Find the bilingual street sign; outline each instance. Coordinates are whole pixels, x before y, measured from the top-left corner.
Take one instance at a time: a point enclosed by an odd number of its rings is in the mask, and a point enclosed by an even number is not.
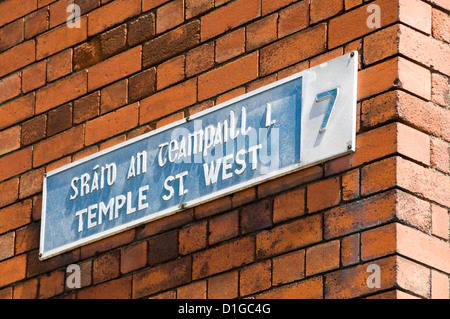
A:
[[[352,52],[216,106],[47,173],[44,177],[40,247],[40,260],[44,259],[128,229],[297,170],[347,154],[355,150],[358,52]]]

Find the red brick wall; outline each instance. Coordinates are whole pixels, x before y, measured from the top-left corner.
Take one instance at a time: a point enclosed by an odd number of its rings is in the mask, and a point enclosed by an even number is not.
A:
[[[449,2],[445,0],[279,0],[74,0],[82,9],[81,29],[66,27],[68,0],[5,0],[0,2],[0,298],[147,298],[233,298],[253,296],[257,298],[448,298],[450,265],[449,230],[450,184],[450,125],[449,86],[450,67]],[[43,261],[38,259],[43,174],[56,168],[353,50],[360,51],[358,95],[357,152],[268,182],[124,232]],[[69,289],[66,285],[66,268],[70,263],[81,266],[81,289]],[[367,28],[369,2],[381,8],[381,28]],[[381,268],[381,288],[370,288],[366,283],[372,263]]]

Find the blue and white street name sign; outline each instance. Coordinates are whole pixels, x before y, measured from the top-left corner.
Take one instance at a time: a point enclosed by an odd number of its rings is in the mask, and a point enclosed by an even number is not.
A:
[[[40,248],[41,260],[145,223],[300,169],[347,154],[355,150],[358,53],[353,52],[246,94],[179,121],[120,144],[50,172],[44,176]]]

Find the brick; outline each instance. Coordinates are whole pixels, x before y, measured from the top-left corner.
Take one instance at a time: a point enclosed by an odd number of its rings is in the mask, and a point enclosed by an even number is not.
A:
[[[391,254],[396,252],[397,237],[396,236],[396,224],[392,223],[366,231],[361,234],[361,260],[365,261],[374,259]]]
[[[11,177],[22,173],[27,170],[31,168],[31,148],[26,148],[7,155],[0,158],[0,181],[5,180]]]
[[[19,72],[14,74],[13,74],[0,80],[0,103],[2,103],[11,99],[19,95],[21,91],[21,73]]]
[[[39,278],[39,284],[38,299],[47,299],[60,294],[64,292],[65,281],[64,280],[65,273],[61,270],[57,270],[59,271],[54,271]]]
[[[150,10],[159,6],[164,3],[168,1],[169,0],[142,0],[142,8],[143,12]]]
[[[370,10],[368,14],[367,9],[368,5],[365,5],[332,19],[329,24],[329,39],[328,46],[330,49],[351,41],[372,32],[374,30],[367,26],[367,20],[370,16]],[[379,6],[382,13],[381,28],[398,20],[398,1],[380,0],[373,3]]]
[[[340,187],[338,178],[334,178],[315,183],[308,186],[307,191],[307,204],[308,212],[310,213],[330,207],[338,204],[340,200]]]
[[[190,51],[186,54],[186,68],[185,72],[187,77],[198,74],[210,69],[214,66],[215,62],[215,47],[214,42],[209,42],[194,49]]]
[[[448,210],[442,207],[436,205],[432,205],[432,226],[431,230],[433,235],[440,237],[446,240],[448,240],[449,236],[449,230],[448,232],[449,226],[449,217]]]
[[[72,59],[73,53],[72,49],[68,49],[49,58],[47,64],[47,80],[50,82],[60,78],[72,72]]]
[[[81,28],[77,28],[69,29],[65,24],[40,35],[36,39],[36,57],[38,60],[52,55],[65,49],[75,45],[86,40],[87,38],[87,17],[80,18]]]
[[[175,83],[182,81],[185,77],[185,56],[183,55],[172,59],[159,65],[158,65],[156,73],[157,75],[157,80],[156,84],[157,90],[163,89]]]
[[[21,199],[37,193],[41,192],[43,187],[43,180],[44,170],[43,168],[37,169],[30,172],[24,174],[20,177],[19,198]]]
[[[211,275],[230,270],[237,267],[250,263],[254,260],[253,252],[255,248],[255,241],[253,237],[243,237],[234,241],[223,244],[207,250],[196,253],[193,257],[192,270],[192,278],[193,280],[206,277]]]
[[[306,250],[306,276],[312,275],[338,268],[340,264],[340,240],[335,240],[333,241],[317,245],[311,247]]]
[[[70,101],[86,93],[87,91],[87,72],[82,71],[60,80],[40,89],[36,94],[36,114],[39,114]]]
[[[266,0],[262,0],[262,14],[263,16],[278,10],[279,9],[284,7],[296,1],[294,0],[284,0],[274,1]]]
[[[186,284],[191,281],[191,257],[185,257],[163,264],[161,264],[147,270],[139,272],[133,275],[132,296],[134,298],[138,298],[149,295],[178,286]]]
[[[200,41],[200,25],[199,21],[192,21],[160,36],[144,44],[142,52],[143,56],[142,60],[143,68],[147,68],[173,57],[196,46]]]
[[[34,146],[33,162],[33,166],[37,167],[75,152],[79,150],[84,146],[84,141],[83,126],[77,126],[76,127],[47,139],[39,143]]]
[[[264,76],[287,67],[304,60],[310,57],[318,54],[326,50],[326,38],[327,28],[326,24],[322,23],[314,27],[310,28],[278,41],[261,49],[260,55],[260,72],[262,76]]]
[[[431,270],[431,299],[448,299],[450,298],[449,293],[449,284],[448,275],[439,272],[434,270]]]
[[[106,29],[122,22],[131,17],[136,16],[141,12],[141,0],[117,0],[102,6],[90,12],[88,18],[88,23],[89,27],[88,32],[88,36],[90,37],[105,30]]]
[[[349,200],[354,199],[359,197],[360,193],[360,189],[359,170],[355,169],[357,170],[353,170],[348,173],[343,175],[341,179],[342,189],[342,200]]]
[[[237,56],[245,52],[245,28],[242,28],[227,34],[221,37],[216,40],[216,62],[221,63],[232,58]]]
[[[138,125],[138,106],[136,103],[122,108],[116,111],[97,118],[86,123],[85,136],[85,141],[86,145],[90,145],[133,128]]]
[[[250,24],[246,28],[246,50],[249,52],[261,47],[277,39],[277,32],[278,14],[272,14],[272,15],[256,21]]]
[[[38,279],[30,279],[32,280],[25,281],[18,284],[14,286],[13,298],[18,299],[36,299],[37,297],[38,283]]]
[[[449,91],[450,83],[450,79],[444,76],[437,73],[432,73],[431,97],[432,101],[441,105],[445,107],[449,105],[450,103],[450,89]]]
[[[281,225],[269,230],[258,233],[256,237],[256,253],[258,258],[264,258],[297,249],[302,247],[322,240],[322,217],[319,213],[318,215],[309,216],[296,221]]]
[[[84,14],[89,12],[100,6],[100,0],[93,0],[95,1],[87,0],[74,0],[74,3],[79,5],[81,10],[81,14],[84,15]],[[106,3],[104,0],[103,3]]]
[[[346,11],[363,3],[363,0],[346,0],[344,1],[345,9]]]
[[[34,117],[27,121],[22,124],[22,145],[28,145],[34,143],[46,137],[46,115],[42,113],[42,115]]]
[[[355,264],[359,262],[360,260],[360,234],[356,234],[350,235],[345,237],[341,239],[341,262],[343,266],[345,266]]]
[[[238,271],[233,271],[226,273],[222,274],[212,277],[208,278],[208,299],[229,299],[238,297],[238,280],[239,276]]]
[[[239,233],[239,216],[238,211],[232,211],[232,212],[215,217],[209,220],[208,229],[209,233],[208,240],[209,245],[212,245],[222,241],[230,239],[236,237]]]
[[[31,215],[32,203],[29,199],[23,201],[7,207],[0,210],[0,222],[1,220],[0,229],[0,234],[2,234],[9,231],[23,226],[31,222]]]
[[[396,181],[397,165],[397,160],[395,157],[391,157],[369,165],[362,168],[361,173],[361,194],[364,195],[370,194],[376,192],[380,190],[389,188],[395,185]]]
[[[15,234],[14,232],[10,232],[3,235],[0,235],[0,261],[8,258],[13,256],[14,254],[14,250]]]
[[[301,188],[275,197],[274,201],[273,216],[273,222],[276,223],[280,222],[300,216],[305,214],[305,189]]]
[[[400,0],[399,3],[399,15],[400,21],[425,33],[429,35],[431,32],[432,9],[430,5],[419,0],[410,1]]]
[[[95,117],[99,115],[100,97],[100,93],[101,92],[97,91],[81,98],[73,102],[73,124],[79,124]]]
[[[240,296],[244,296],[258,292],[270,288],[271,284],[271,264],[270,260],[265,261],[247,266],[240,270],[240,277],[239,284]]]
[[[113,29],[103,33],[99,36],[100,38],[100,44],[101,48],[102,56],[106,57],[110,57],[126,49],[127,45],[127,24],[123,24]]]
[[[186,2],[185,6],[186,6],[185,10],[186,20],[204,13],[214,8],[214,0],[186,0]]]
[[[288,254],[282,255],[278,257],[273,258],[272,263],[272,281],[274,286],[284,284],[302,279],[305,277],[305,250],[300,250]]]
[[[179,231],[179,253],[182,255],[186,255],[204,248],[207,246],[207,221],[202,221],[204,222],[197,223],[184,228]]]
[[[324,217],[324,238],[327,239],[338,237],[383,223],[393,219],[396,212],[396,191],[388,191],[359,201],[331,209],[325,212]]]
[[[24,279],[26,275],[26,255],[22,255],[7,260],[0,263],[0,272],[3,274],[0,278],[0,287],[2,287],[17,281]]]
[[[399,158],[397,162],[397,185],[411,191],[415,194],[441,204],[448,207],[450,206],[450,195],[447,190],[450,185],[450,178],[446,175],[421,166],[403,159]]]
[[[150,239],[149,242],[148,256],[150,265],[155,265],[176,258],[178,255],[179,248],[178,247],[178,232],[172,232],[167,234],[166,234]]]
[[[221,7],[201,17],[201,22],[202,26],[201,31],[201,38],[202,42],[214,37],[228,30],[236,27],[254,19],[260,16],[260,1],[256,0],[239,0]]]
[[[202,281],[198,281],[179,288],[177,290],[177,299],[206,299],[207,289],[207,282],[208,281],[204,280]]]
[[[286,36],[294,32],[301,30],[305,28],[309,25],[310,16],[310,12],[309,7],[310,6],[309,1],[301,1],[300,3],[294,4],[284,9],[279,12],[278,27],[278,37],[281,38]],[[311,2],[311,13],[312,11],[312,6],[314,2]],[[328,7],[331,8],[330,4],[328,0]]]
[[[156,33],[158,34],[162,33],[179,25],[184,22],[184,0],[174,0],[158,8],[156,12]]]
[[[333,16],[336,15],[343,10],[343,2],[339,0],[328,1],[326,0],[311,0],[311,5],[310,9],[311,13],[310,16],[310,20],[311,24],[315,23]]]
[[[37,9],[36,1],[18,0],[7,0],[0,3],[0,12],[8,12],[8,14],[3,14],[0,18],[0,26],[2,26],[21,17],[22,17],[29,13]]]
[[[21,130],[20,126],[15,126],[3,131],[0,131],[0,156],[8,153],[20,148],[20,140]]]
[[[0,198],[0,207],[3,207],[7,205],[15,202],[18,198],[18,192],[19,180],[20,179],[16,178],[15,179],[11,179],[7,181],[3,182],[0,183],[0,192],[2,195]]]
[[[47,136],[51,136],[70,128],[72,125],[72,106],[70,103],[61,106],[48,112],[47,123]]]
[[[101,50],[101,44],[100,37],[96,37],[92,39],[77,46],[73,50],[73,67],[74,71],[78,71],[84,69],[97,63],[104,59]]]
[[[39,223],[33,223],[17,230],[16,233],[15,246],[15,250],[16,254],[20,254],[34,249],[38,249],[39,245],[40,231],[40,227]]]
[[[430,203],[415,196],[405,192],[398,192],[396,196],[397,205],[396,214],[397,218],[402,222],[407,225],[409,225],[420,230],[424,232],[429,233],[431,228],[431,218]]]
[[[123,248],[121,249],[120,256],[120,270],[121,274],[125,274],[143,267],[147,264],[147,242],[142,242],[137,244]]]
[[[366,65],[372,64],[385,58],[396,54],[399,50],[400,38],[400,33],[403,28],[402,25],[397,24],[392,26],[382,29],[369,35],[364,38],[364,45],[365,53],[363,56],[363,60]]]
[[[106,87],[101,90],[101,114],[103,114],[116,109],[128,103],[127,80],[122,80]]]
[[[271,201],[267,200],[262,200],[264,201],[257,202],[244,207],[241,212],[240,221],[240,226],[242,234],[248,233],[266,228],[272,226],[272,205]]]
[[[433,7],[432,12],[432,34],[435,39],[441,40],[450,43],[450,35],[448,31],[450,28],[450,24],[449,15],[444,12],[439,10]]]
[[[198,100],[201,101],[231,89],[235,87],[250,81],[258,77],[258,54],[256,52],[229,63],[221,67],[208,72],[199,76]]]
[[[68,6],[73,3],[73,0],[59,0],[49,6],[50,20],[49,18],[50,28],[52,28],[58,25],[66,22],[69,16],[69,14],[67,11]]]
[[[46,66],[46,61],[42,61],[33,65],[23,70],[22,75],[22,92],[27,93],[42,86],[46,84],[46,75],[47,71]]]
[[[3,104],[0,109],[0,129],[3,129],[17,123],[30,117],[34,114],[34,92],[26,95],[7,103]]]
[[[257,299],[322,299],[323,297],[322,287],[323,283],[323,279],[319,276],[314,278],[303,280],[294,284],[283,286],[279,288],[275,289],[269,291],[256,296]]]
[[[141,47],[137,47],[132,49],[93,66],[89,68],[88,77],[88,91],[91,91],[125,77],[138,71],[141,70]]]
[[[0,38],[2,41],[0,44],[0,51],[4,51],[16,45],[24,40],[24,19],[19,19],[12,23],[0,28]]]
[[[444,173],[450,173],[450,144],[444,141],[436,139],[431,139],[431,167],[443,172]]]
[[[92,269],[93,273],[93,284],[95,284],[109,280],[118,277],[120,273],[120,267],[119,263],[120,253],[119,251],[115,251],[98,257],[93,261],[93,265]]]
[[[25,39],[29,39],[48,30],[49,26],[48,17],[48,8],[46,7],[36,11],[25,17],[24,26],[24,33]]]
[[[92,286],[86,289],[77,292],[77,298],[80,299],[130,299],[132,296],[132,276],[127,276],[129,277],[124,277],[110,281],[106,282],[96,286]]]
[[[147,123],[180,110],[185,107],[194,104],[197,99],[197,82],[195,78],[182,83],[165,90],[157,93],[141,101],[140,110],[140,117],[139,122],[140,124]]]
[[[152,39],[155,35],[155,17],[153,13],[149,13],[144,15],[133,21],[128,24],[127,40],[128,46],[132,47],[142,42]]]
[[[156,91],[156,72],[155,68],[150,68],[152,69],[145,70],[129,78],[128,85],[128,91],[130,102],[134,102],[139,100],[152,94]]]

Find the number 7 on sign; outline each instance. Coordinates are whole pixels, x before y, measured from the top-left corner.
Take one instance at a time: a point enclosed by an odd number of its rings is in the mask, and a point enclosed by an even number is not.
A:
[[[316,96],[316,102],[320,102],[326,100],[326,99],[330,99],[327,109],[325,113],[324,118],[319,131],[322,132],[326,131],[330,117],[331,114],[335,104],[337,98],[339,93],[339,88],[336,88],[326,92],[320,93]]]

